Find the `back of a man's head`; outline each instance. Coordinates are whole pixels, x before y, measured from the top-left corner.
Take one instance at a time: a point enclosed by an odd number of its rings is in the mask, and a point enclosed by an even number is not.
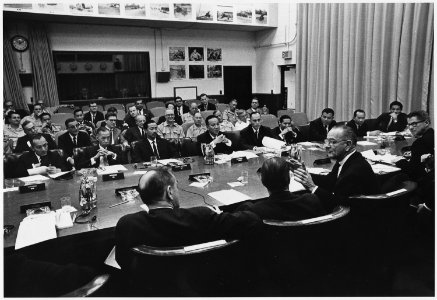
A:
[[[274,157],[269,159],[264,162],[261,168],[261,180],[264,186],[271,192],[284,191],[288,190],[290,181],[289,164],[283,159],[278,157]]]
[[[175,178],[169,169],[163,167],[155,168],[148,172],[140,178],[138,186],[139,193],[142,200],[145,204],[152,204],[163,200],[168,201],[165,197],[165,193],[168,186],[174,186],[175,182]]]

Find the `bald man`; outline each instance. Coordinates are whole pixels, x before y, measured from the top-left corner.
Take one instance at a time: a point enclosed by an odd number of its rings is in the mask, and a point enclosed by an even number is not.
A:
[[[165,115],[166,121],[158,125],[158,129],[157,131],[158,135],[162,138],[168,139],[172,139],[181,138],[185,137],[184,132],[182,127],[175,122],[175,117],[174,110],[172,109],[168,109],[165,111]]]

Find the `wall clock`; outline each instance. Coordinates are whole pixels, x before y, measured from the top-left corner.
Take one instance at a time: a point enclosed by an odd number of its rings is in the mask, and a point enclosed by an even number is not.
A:
[[[28,40],[24,37],[20,35],[15,35],[15,36],[11,38],[11,44],[14,50],[16,51],[23,52],[27,50],[29,46]]]

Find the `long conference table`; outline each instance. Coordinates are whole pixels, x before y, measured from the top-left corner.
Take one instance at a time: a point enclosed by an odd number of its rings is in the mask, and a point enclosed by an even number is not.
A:
[[[266,159],[266,155],[262,154],[255,158],[250,159],[246,162],[235,164],[228,162],[223,164],[205,165],[203,157],[192,157],[191,170],[175,172],[180,192],[180,206],[186,208],[198,206],[213,205],[221,206],[223,204],[206,194],[212,192],[231,189],[228,183],[237,181],[243,171],[248,171],[249,176],[248,184],[232,188],[256,200],[268,197],[268,193],[261,181],[256,171]],[[92,210],[91,216],[97,216],[96,222],[89,224],[74,224],[73,227],[57,230],[57,245],[64,245],[75,241],[79,241],[86,236],[91,240],[95,239],[92,235],[98,232],[101,234],[112,235],[118,220],[124,215],[141,211],[142,200],[137,197],[132,201],[113,207],[109,207],[122,201],[121,197],[116,195],[115,190],[120,188],[138,185],[138,180],[143,175],[135,174],[136,169],[133,164],[128,164],[124,173],[125,178],[120,180],[102,181],[102,177],[98,175],[97,188],[97,208]],[[4,242],[5,254],[13,252],[18,230],[20,223],[26,215],[20,212],[20,206],[34,203],[50,201],[52,211],[61,208],[60,199],[65,196],[71,197],[71,203],[80,213],[79,198],[80,175],[76,171],[72,179],[64,180],[54,180],[50,179],[45,181],[46,190],[22,194],[17,191],[4,192],[4,225],[14,225],[14,229],[8,234],[4,234]],[[188,175],[209,172],[213,177],[213,181],[203,188],[191,187]],[[307,166],[313,166],[314,160],[327,157],[326,152],[320,149],[309,150],[305,146],[301,156]],[[391,147],[391,154],[400,155],[403,147],[411,145],[413,139],[408,139],[394,143]],[[357,146],[358,151],[376,148],[371,146]],[[321,166],[327,169],[331,169],[334,162]],[[34,245],[25,248],[31,248],[36,246]],[[39,244],[51,242],[47,241]]]

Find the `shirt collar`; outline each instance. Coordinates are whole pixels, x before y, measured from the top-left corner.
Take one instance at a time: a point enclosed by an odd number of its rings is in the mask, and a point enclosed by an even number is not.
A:
[[[344,163],[348,160],[350,156],[356,152],[356,150],[355,148],[352,152],[347,155],[340,161],[339,160],[339,165],[342,166],[343,166]]]

